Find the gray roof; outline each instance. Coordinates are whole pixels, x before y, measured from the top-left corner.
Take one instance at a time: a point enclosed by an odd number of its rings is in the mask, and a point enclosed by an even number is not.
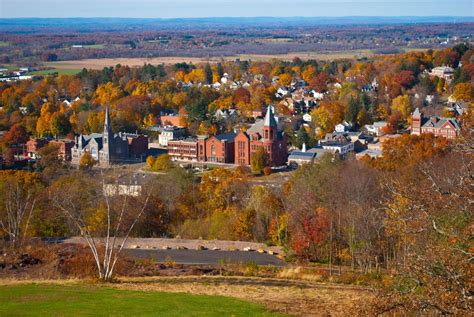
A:
[[[428,118],[423,122],[422,127],[428,127],[441,128],[445,123],[449,122],[456,129],[460,129],[460,125],[457,119],[453,118],[445,118],[432,117]]]
[[[294,151],[289,155],[288,160],[303,160],[310,161],[316,157],[316,153],[312,152],[304,152],[298,151]]]
[[[230,132],[221,134],[215,136],[218,140],[223,141],[221,140],[233,141],[236,135],[237,134],[233,132]]]

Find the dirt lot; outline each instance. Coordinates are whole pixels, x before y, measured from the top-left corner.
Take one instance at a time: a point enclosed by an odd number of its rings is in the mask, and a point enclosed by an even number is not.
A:
[[[185,277],[153,277],[125,278],[121,279],[119,284],[115,284],[114,287],[135,290],[174,292],[182,292],[196,294],[230,296],[263,304],[268,310],[282,312],[297,316],[360,316],[365,315],[368,304],[375,296],[372,290],[368,288],[340,285],[265,278],[247,277],[197,276],[189,276]]]
[[[154,64],[174,64],[180,62],[185,62],[197,64],[204,62],[216,63],[222,60],[234,60],[238,58],[243,60],[262,61],[267,61],[273,58],[288,60],[292,60],[295,56],[305,60],[309,59],[328,60],[344,58],[364,57],[369,57],[374,54],[369,50],[353,50],[351,51],[302,52],[291,53],[279,55],[258,55],[254,54],[223,57],[200,58],[190,57],[167,57],[145,58],[115,58],[91,59],[67,61],[49,62],[44,63],[45,66],[52,67],[56,69],[80,69],[84,68],[93,69],[101,69],[105,67],[112,66],[119,64],[131,66],[141,66],[145,63]]]

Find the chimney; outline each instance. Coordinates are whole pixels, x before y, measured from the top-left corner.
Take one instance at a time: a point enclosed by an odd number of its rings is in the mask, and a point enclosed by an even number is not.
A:
[[[306,145],[307,144],[303,143],[301,151],[304,152],[306,152]]]

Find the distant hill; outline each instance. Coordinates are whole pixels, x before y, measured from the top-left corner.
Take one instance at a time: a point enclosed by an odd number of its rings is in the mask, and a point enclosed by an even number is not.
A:
[[[22,32],[27,28],[29,32],[33,32],[37,29],[60,26],[68,31],[82,31],[102,29],[103,30],[116,30],[125,26],[130,29],[137,30],[146,29],[151,30],[170,29],[191,29],[197,27],[211,28],[225,26],[259,26],[274,27],[289,26],[296,27],[301,26],[309,27],[307,26],[368,25],[419,24],[442,23],[467,23],[474,22],[474,17],[470,16],[462,17],[404,17],[349,16],[345,17],[247,17],[243,18],[229,17],[191,18],[159,19],[124,18],[10,18],[6,18],[0,19],[0,31],[9,33]]]

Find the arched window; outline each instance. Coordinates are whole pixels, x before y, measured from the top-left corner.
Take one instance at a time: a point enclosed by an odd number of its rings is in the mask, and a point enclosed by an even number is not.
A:
[[[211,149],[211,155],[214,156],[216,155],[215,146],[216,145],[212,144]]]

